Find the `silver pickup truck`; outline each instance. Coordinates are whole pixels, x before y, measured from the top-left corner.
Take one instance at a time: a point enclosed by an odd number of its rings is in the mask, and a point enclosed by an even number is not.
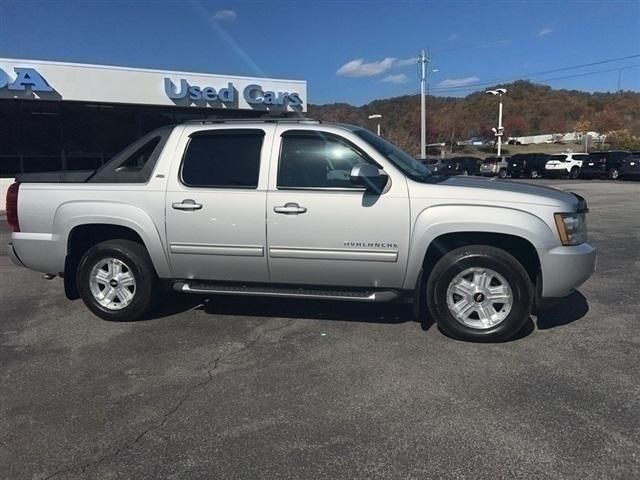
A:
[[[34,270],[63,277],[66,295],[71,299],[81,297],[89,309],[104,320],[136,320],[149,313],[163,287],[196,294],[235,294],[376,302],[396,299],[413,302],[417,314],[435,319],[445,332],[457,338],[489,341],[507,339],[521,330],[535,304],[568,295],[594,272],[597,252],[587,241],[585,200],[578,195],[526,184],[465,177],[450,178],[433,175],[424,165],[383,139],[360,127],[291,120],[200,121],[163,128],[144,136],[95,172],[32,174],[19,176],[7,194],[7,219],[13,231],[9,251],[13,262]]]

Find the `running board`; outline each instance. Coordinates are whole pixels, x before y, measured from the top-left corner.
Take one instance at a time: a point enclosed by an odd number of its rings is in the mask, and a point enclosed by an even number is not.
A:
[[[238,285],[230,285],[218,283],[198,282],[185,282],[181,281],[173,283],[173,289],[177,292],[202,294],[243,295],[273,297],[339,300],[371,302],[385,302],[400,298],[400,292],[393,290],[341,290],[286,287],[281,287]]]

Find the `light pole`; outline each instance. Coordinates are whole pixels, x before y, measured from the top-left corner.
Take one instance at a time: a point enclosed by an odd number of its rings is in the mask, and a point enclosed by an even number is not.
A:
[[[379,137],[381,133],[380,126],[380,120],[382,117],[382,115],[380,114],[373,114],[368,116],[369,119],[376,119],[378,120],[377,125],[377,134]]]
[[[507,90],[503,88],[497,88],[499,89],[485,91],[485,93],[491,95],[499,95],[499,107],[498,126],[497,131],[494,127],[492,130],[497,138],[497,156],[501,156],[501,150],[502,138],[504,129],[502,123],[502,114],[503,110],[502,97],[503,94],[506,94]]]

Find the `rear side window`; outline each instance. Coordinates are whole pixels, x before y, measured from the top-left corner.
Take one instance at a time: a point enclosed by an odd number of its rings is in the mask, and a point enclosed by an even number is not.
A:
[[[160,141],[160,137],[155,137],[133,153],[116,169],[116,172],[125,171],[141,171],[147,163]]]
[[[281,188],[348,188],[361,189],[361,187],[352,185],[350,181],[350,173],[353,166],[371,163],[366,159],[364,154],[346,140],[334,135],[317,132],[288,132],[283,135],[280,156],[277,186]]]
[[[183,161],[181,174],[182,182],[189,187],[229,188],[242,188],[253,189],[257,188],[259,175],[261,149],[265,134],[263,130],[245,129],[225,129],[225,130],[197,132],[191,136]]]
[[[553,155],[548,159],[551,160],[560,161],[564,161],[567,159],[567,155]]]

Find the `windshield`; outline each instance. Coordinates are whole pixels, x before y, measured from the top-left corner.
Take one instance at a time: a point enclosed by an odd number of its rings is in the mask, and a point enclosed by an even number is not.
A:
[[[432,175],[427,167],[391,143],[364,129],[358,129],[353,132],[368,143],[405,174],[414,180],[421,181]]]

